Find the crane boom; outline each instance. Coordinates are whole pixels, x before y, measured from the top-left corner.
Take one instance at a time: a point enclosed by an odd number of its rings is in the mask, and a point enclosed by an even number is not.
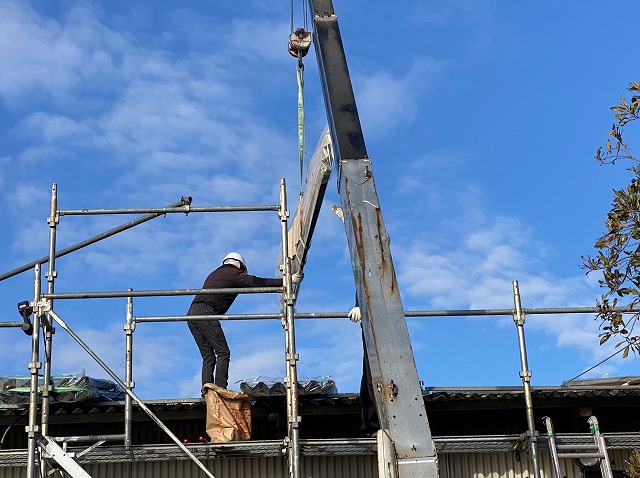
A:
[[[373,174],[372,163],[367,153],[337,19],[331,0],[309,0],[313,19],[313,38],[334,152],[335,168],[338,174],[338,185],[359,304],[362,310],[367,356],[371,367],[381,427],[389,434],[395,454],[395,463],[390,463],[400,478],[437,478],[438,474],[436,457],[398,286]],[[387,476],[387,472],[380,471],[380,476]]]

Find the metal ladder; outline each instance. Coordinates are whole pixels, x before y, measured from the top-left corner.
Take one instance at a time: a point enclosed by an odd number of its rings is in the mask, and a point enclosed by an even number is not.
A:
[[[43,458],[50,459],[56,462],[64,471],[69,476],[76,478],[92,478],[74,459],[73,454],[69,454],[49,437],[46,437],[38,434],[36,437],[36,441],[38,445],[43,451]]]
[[[590,427],[590,431],[594,439],[594,444],[564,444],[556,445],[552,422],[549,417],[542,417],[547,431],[548,442],[553,464],[555,478],[561,478],[565,475],[561,473],[559,461],[560,458],[577,459],[593,458],[598,459],[600,466],[601,474],[603,478],[613,478],[612,471],[607,451],[604,437],[600,434],[598,422],[596,416],[592,416],[587,420]]]

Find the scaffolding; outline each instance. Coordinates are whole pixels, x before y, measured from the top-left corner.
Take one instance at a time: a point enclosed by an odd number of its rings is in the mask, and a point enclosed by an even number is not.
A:
[[[300,440],[299,432],[297,363],[299,359],[295,343],[295,320],[345,318],[347,314],[342,312],[298,313],[294,311],[295,293],[291,280],[292,271],[288,254],[288,213],[285,181],[281,179],[279,204],[262,206],[191,207],[191,198],[185,198],[164,208],[81,210],[59,210],[57,206],[57,185],[52,186],[50,216],[47,220],[50,230],[48,256],[0,276],[0,281],[33,268],[34,276],[33,322],[31,336],[32,353],[30,362],[29,423],[26,429],[28,442],[26,461],[28,478],[46,475],[46,464],[53,460],[71,476],[88,476],[72,458],[89,452],[103,460],[119,460],[122,456],[134,453],[147,458],[155,455],[132,446],[132,409],[134,401],[176,444],[169,452],[174,456],[182,452],[183,459],[190,459],[209,477],[214,476],[202,463],[203,452],[191,450],[176,437],[134,393],[135,384],[133,371],[134,333],[138,324],[177,322],[189,320],[280,320],[284,330],[286,403],[288,427],[287,435],[282,443],[253,442],[218,446],[217,451],[223,457],[225,448],[236,450],[241,447],[247,454],[255,453],[265,456],[286,450],[290,478],[300,478],[300,456],[316,448],[324,453],[358,449],[372,451],[372,440]],[[56,273],[55,262],[57,258],[164,214],[179,214],[229,212],[276,211],[281,224],[283,263],[281,267],[284,279],[283,287],[263,287],[239,289],[195,289],[143,290],[55,293]],[[54,323],[65,330],[108,375],[125,390],[124,434],[65,437],[48,437]],[[524,309],[521,304],[518,281],[513,281],[514,309],[422,311],[405,311],[405,317],[511,316],[516,327],[519,347],[522,385],[528,428],[520,437],[441,437],[435,441],[438,451],[447,453],[463,448],[467,451],[488,450],[509,443],[512,448],[515,440],[527,447],[533,476],[540,477],[538,457],[538,433],[535,428],[530,380],[531,376],[527,359],[524,327],[526,315],[549,314],[597,313],[596,307],[552,308]],[[125,345],[124,381],[75,333],[53,307],[54,300],[93,299],[98,298],[126,298]],[[134,316],[134,298],[224,293],[245,294],[268,293],[282,294],[282,309],[280,313],[265,314],[202,316]],[[56,229],[63,215],[146,214],[136,220],[63,250],[56,252]],[[67,445],[84,442],[94,444],[74,454],[67,453]],[[41,266],[47,262],[47,293],[42,293]],[[0,327],[23,327],[26,322],[1,322]],[[122,447],[102,446],[109,442],[122,442]],[[44,341],[43,365],[40,350],[41,334]],[[620,312],[632,312],[623,307]],[[43,382],[39,383],[41,368]],[[624,435],[617,440],[629,439]],[[14,459],[22,460],[18,453]],[[212,456],[205,451],[206,458]]]
[[[27,464],[27,478],[34,478],[39,464],[42,477],[46,475],[45,465],[47,460],[53,460],[72,476],[88,476],[55,441],[71,442],[96,441],[95,448],[105,442],[122,440],[125,450],[131,449],[132,407],[134,401],[208,477],[214,477],[197,457],[174,435],[134,393],[135,383],[133,379],[133,335],[138,322],[202,320],[231,320],[232,316],[195,316],[135,318],[133,314],[133,298],[188,295],[281,293],[282,312],[268,317],[281,320],[285,333],[286,383],[287,410],[289,430],[285,445],[287,452],[291,476],[299,476],[299,441],[297,387],[297,367],[298,355],[295,350],[294,313],[295,293],[292,286],[290,261],[288,255],[288,216],[285,180],[280,181],[280,202],[276,205],[209,207],[192,207],[190,196],[166,207],[141,209],[59,210],[57,184],[52,185],[50,215],[47,220],[49,227],[49,255],[0,276],[1,281],[34,268],[34,298],[29,309],[23,308],[24,322],[2,322],[1,327],[17,327],[30,326],[32,342],[31,360],[28,365],[30,376]],[[256,212],[276,211],[281,225],[283,263],[280,267],[283,277],[283,287],[262,287],[244,288],[163,290],[55,293],[56,268],[55,259],[162,215],[180,213],[186,214],[220,212]],[[51,439],[48,435],[50,395],[52,390],[51,375],[54,323],[65,330],[87,353],[125,392],[125,426],[123,435],[95,436]],[[107,365],[55,311],[53,305],[56,300],[94,298],[127,298],[125,333],[125,377],[122,381]],[[60,251],[56,251],[57,227],[63,215],[146,214],[133,221]],[[42,293],[42,277],[41,266],[48,262],[46,293]],[[40,360],[41,328],[44,339],[44,365]],[[33,311],[33,323],[28,325],[28,318]],[[41,367],[43,380],[41,387],[39,383]],[[261,316],[243,317],[236,318],[266,318]]]

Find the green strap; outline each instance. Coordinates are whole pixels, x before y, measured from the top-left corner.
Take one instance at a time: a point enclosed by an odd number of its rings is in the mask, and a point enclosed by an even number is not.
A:
[[[299,156],[300,178],[300,192],[302,195],[303,187],[303,174],[305,150],[305,126],[303,90],[304,88],[304,67],[301,56],[298,57],[297,72],[298,98],[298,134]]]
[[[62,387],[53,386],[52,389],[53,392],[68,392],[89,391],[94,391],[87,387],[62,386]],[[30,392],[30,387],[18,387],[12,388],[7,390],[6,392],[26,393]]]

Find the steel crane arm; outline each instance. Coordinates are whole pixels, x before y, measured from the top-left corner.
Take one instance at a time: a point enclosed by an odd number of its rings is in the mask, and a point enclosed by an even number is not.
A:
[[[393,461],[379,467],[383,470],[392,467],[399,478],[438,477],[437,462],[400,295],[373,174],[372,163],[368,156],[346,60],[337,18],[331,0],[308,0],[313,18],[313,37],[338,176],[338,185],[359,305],[362,310],[362,322],[367,354],[376,393],[376,402],[381,426],[393,443]]]
[[[314,17],[313,37],[327,115],[330,129],[334,144],[335,159],[354,159],[368,157],[367,153],[343,46],[337,18],[331,0],[310,0]]]

